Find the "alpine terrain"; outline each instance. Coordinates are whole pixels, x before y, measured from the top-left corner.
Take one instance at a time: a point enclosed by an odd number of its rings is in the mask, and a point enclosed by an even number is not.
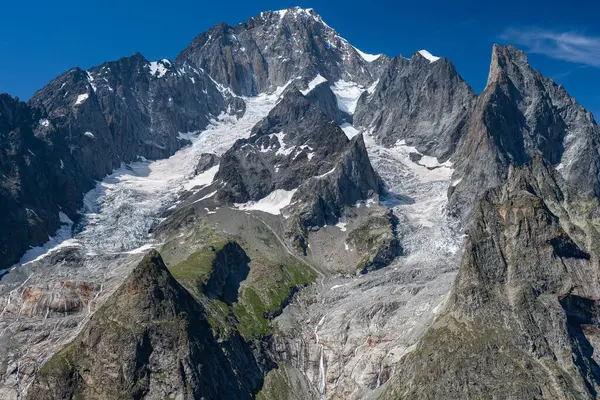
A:
[[[175,60],[148,61],[140,53],[85,70],[76,67],[55,78],[25,103],[5,94],[0,95],[0,393],[2,399],[541,399],[596,399],[600,389],[600,263],[600,129],[591,114],[556,83],[531,67],[525,54],[511,45],[492,47],[488,82],[481,94],[475,93],[449,60],[420,49],[409,57],[366,54],[349,44],[312,9],[294,8],[261,14],[235,26],[220,24],[194,38]]]

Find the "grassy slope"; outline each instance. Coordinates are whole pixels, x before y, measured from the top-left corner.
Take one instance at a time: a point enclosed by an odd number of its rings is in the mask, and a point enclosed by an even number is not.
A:
[[[236,328],[246,340],[257,338],[270,332],[270,318],[283,307],[296,288],[315,281],[315,274],[309,267],[287,253],[272,232],[262,224],[248,227],[247,231],[234,236],[226,236],[200,223],[195,229],[204,229],[204,232],[195,232],[194,237],[206,238],[203,246],[188,257],[185,261],[181,261],[169,267],[174,277],[199,299],[210,313],[209,320],[218,336],[225,337]],[[201,291],[202,284],[207,281],[213,268],[213,263],[217,253],[230,240],[236,241],[250,257],[250,272],[247,279],[240,286],[239,301],[230,306],[221,301],[208,299]],[[165,252],[171,260],[176,259],[176,245],[170,241]],[[208,246],[213,246],[215,250],[211,250]]]

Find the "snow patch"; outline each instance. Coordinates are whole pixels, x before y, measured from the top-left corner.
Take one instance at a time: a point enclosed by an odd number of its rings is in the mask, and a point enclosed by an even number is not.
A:
[[[84,134],[84,136],[94,139],[95,137],[92,132],[88,131],[87,130]]]
[[[195,201],[194,202],[193,204],[197,203],[212,197],[217,194],[217,191],[214,191],[210,193],[199,199]]]
[[[420,154],[416,147],[407,145],[405,140],[401,140],[388,150],[394,152],[396,157],[401,160],[402,164],[410,168],[422,182],[427,182],[439,180],[446,181],[450,180],[454,170],[450,161],[446,161],[445,163],[439,163],[436,158],[428,156],[423,156],[419,162],[415,163],[410,158],[410,153],[415,153]]]
[[[339,109],[349,114],[353,114],[356,109],[357,104],[360,97],[365,90],[365,89],[353,82],[342,80],[338,80],[331,88],[337,99],[337,104]]]
[[[251,211],[251,210],[264,212],[276,215],[280,214],[282,209],[289,205],[293,196],[297,189],[295,189],[288,191],[281,189],[276,189],[264,198],[254,202],[253,201],[246,203],[236,203],[235,206],[241,210]]]
[[[336,167],[333,167],[331,170],[321,175],[315,177],[318,179],[320,179],[324,178],[329,175],[333,173],[336,169]]]
[[[86,71],[88,83],[89,83],[93,91],[96,92],[97,88],[97,86],[92,82],[94,82],[94,78],[89,71]]]
[[[79,94],[76,100],[75,105],[79,105],[84,103],[89,97],[89,93]]]
[[[339,227],[342,232],[345,232],[347,230],[346,225],[347,227],[347,223],[342,222],[338,222],[335,226]]]
[[[361,57],[362,58],[366,61],[368,62],[372,62],[376,60],[382,56],[382,54],[375,55],[369,54],[363,52],[357,48],[353,46],[352,46]]]
[[[367,89],[368,94],[371,95],[374,93],[376,88],[379,83],[379,79],[378,79],[368,88]]]
[[[50,121],[47,119],[40,119],[39,121],[39,125],[44,127],[48,127],[50,125]]]
[[[428,51],[423,49],[424,50],[419,50],[418,53],[425,58],[431,62],[429,63],[432,63],[440,59],[440,57],[434,56]]]
[[[203,187],[208,185],[212,183],[219,169],[219,165],[216,165],[202,173],[197,175],[185,184],[184,187],[187,190],[191,190],[197,186]]]
[[[156,77],[158,78],[162,78],[168,71],[168,69],[166,65],[171,65],[171,64],[168,60],[164,59],[163,60],[152,62],[149,63],[150,73],[151,75]]]
[[[360,133],[354,126],[346,122],[339,126],[344,132],[348,138],[349,139],[351,139],[356,136]]]
[[[302,90],[301,93],[304,95],[306,95],[314,89],[315,87],[324,82],[327,82],[327,79],[322,76],[323,75],[318,74],[315,78],[308,83],[308,87],[306,90]]]
[[[73,222],[67,215],[62,212],[59,212],[59,220],[62,226],[56,231],[54,236],[49,238],[49,239],[44,245],[30,248],[21,258],[18,264],[17,264],[9,269],[15,268],[19,264],[23,265],[35,261],[37,261],[52,253],[60,248],[74,245],[76,244],[74,240],[72,240],[72,232]]]

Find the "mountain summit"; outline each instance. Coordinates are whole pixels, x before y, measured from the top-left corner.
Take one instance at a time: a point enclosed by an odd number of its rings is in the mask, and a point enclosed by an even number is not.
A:
[[[296,7],[284,10],[265,12],[233,27],[226,24],[220,24],[197,36],[188,47],[181,52],[175,62],[182,64],[188,64],[205,71],[219,83],[230,88],[238,95],[252,96],[275,87],[284,85],[290,80],[300,76],[310,78],[319,74],[332,82],[340,80],[352,81],[364,86],[370,86],[389,62],[389,57],[382,55],[377,56],[366,54],[355,48],[324,22],[314,10]]]

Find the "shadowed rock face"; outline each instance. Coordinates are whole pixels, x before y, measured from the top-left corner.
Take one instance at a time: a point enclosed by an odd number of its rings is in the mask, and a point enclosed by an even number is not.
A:
[[[239,337],[232,337],[226,342],[218,343],[215,339],[202,307],[171,275],[157,252],[153,251],[147,255],[113,296],[98,310],[75,340],[47,361],[40,369],[28,393],[29,399],[88,398],[92,399],[129,397],[138,399],[251,398],[262,382],[262,374],[249,349]]]
[[[313,77],[320,74],[332,82],[342,79],[354,81],[364,86],[369,86],[377,77],[389,61],[389,57],[383,55],[371,62],[364,59],[354,48],[323,21],[320,16],[311,9],[302,9],[297,7],[277,12],[266,12],[234,27],[222,23],[197,36],[192,42],[177,58],[177,62],[185,63],[204,70],[219,83],[232,89],[238,95],[255,95],[275,86],[282,86],[296,77]]]
[[[385,398],[533,398],[537,399],[596,398],[600,381],[600,370],[589,343],[597,343],[598,333],[594,325],[598,319],[597,299],[599,295],[596,218],[597,200],[574,194],[563,179],[537,155],[531,163],[521,168],[511,167],[505,185],[487,192],[477,204],[463,260],[446,309],[436,320],[415,350],[402,361],[396,380],[388,388]]]
[[[212,80],[205,74],[188,67],[175,66],[166,60],[151,64],[138,54],[86,70],[75,68],[59,76],[33,96],[27,106],[3,94],[0,101],[1,169],[5,177],[0,184],[0,203],[6,211],[0,218],[0,246],[1,252],[0,270],[16,263],[29,245],[39,245],[52,236],[60,225],[59,210],[75,221],[83,194],[95,185],[95,181],[110,173],[124,162],[131,162],[140,156],[155,159],[169,156],[189,141],[179,139],[180,133],[203,130],[208,124],[210,118],[224,112],[242,114],[245,108],[242,100],[220,92]]]
[[[359,102],[354,118],[354,125],[372,128],[373,134],[378,141],[386,145],[393,145],[400,140],[405,140],[407,144],[414,146],[422,153],[437,157],[443,162],[452,155],[460,138],[464,133],[469,115],[476,99],[476,95],[467,83],[460,77],[452,63],[443,57],[432,63],[417,52],[409,60],[400,55],[393,59],[386,70],[382,73],[371,95],[364,93]]]
[[[59,159],[43,135],[36,136],[35,131],[41,131],[45,127],[38,127],[43,114],[37,110],[32,110],[25,104],[2,93],[0,100],[0,206],[3,211],[0,217],[0,253],[2,257],[0,261],[0,269],[6,268],[16,262],[30,243],[41,243],[47,240],[49,235],[54,233],[55,227],[59,225],[59,204],[64,204],[66,214],[75,215],[75,207],[65,201],[69,190],[75,186],[69,182],[69,176],[61,172]]]
[[[230,305],[238,301],[238,292],[240,287],[240,283],[246,279],[249,272],[249,268],[248,264],[250,260],[242,248],[236,242],[229,242],[217,254],[213,262],[214,268],[203,290],[207,297],[221,299]]]
[[[208,170],[213,167],[217,166],[220,162],[220,157],[215,154],[211,153],[203,153],[200,157],[194,172],[196,175],[204,172]]]
[[[576,102],[563,88],[530,67],[524,53],[511,46],[502,47],[494,45],[488,83],[478,100],[469,121],[467,132],[463,137],[454,158],[456,170],[453,179],[460,182],[450,190],[450,207],[454,213],[461,215],[464,221],[469,220],[474,202],[483,192],[504,182],[507,176],[509,165],[522,165],[528,162],[534,154],[541,154],[549,164],[555,166],[566,180],[583,192],[598,196],[600,192],[600,164],[598,139],[600,131],[591,114]]]

